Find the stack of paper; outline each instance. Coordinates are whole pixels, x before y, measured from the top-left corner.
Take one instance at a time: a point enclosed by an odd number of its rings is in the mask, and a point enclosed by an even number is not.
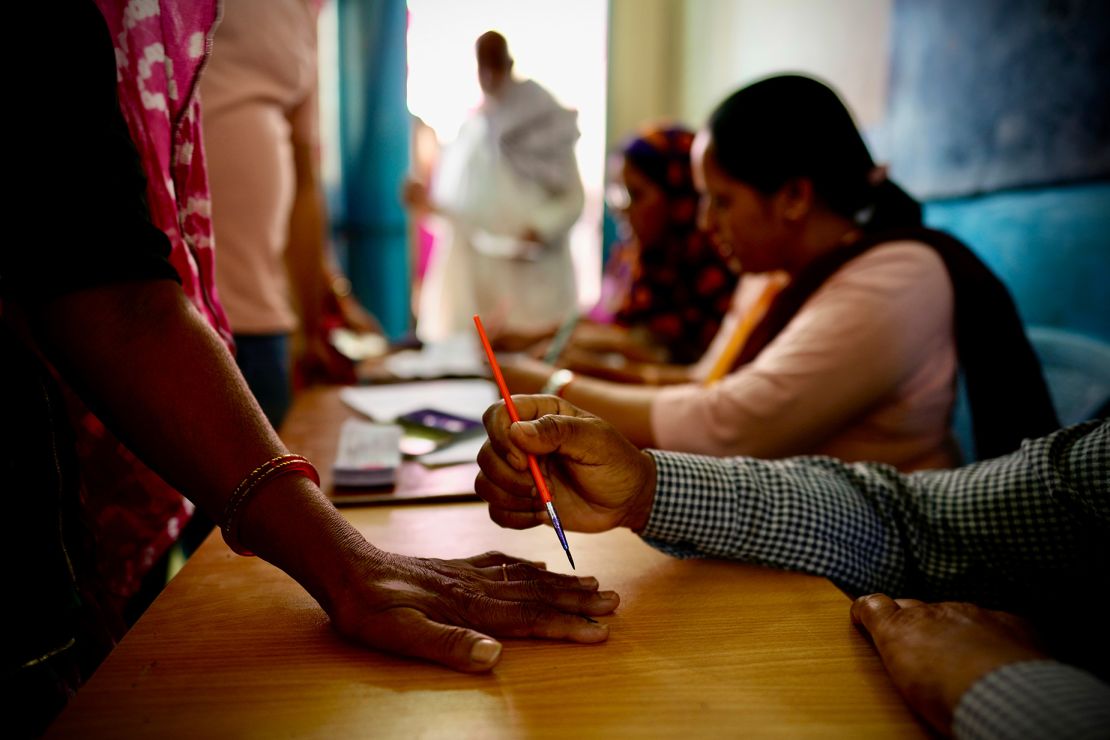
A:
[[[487,408],[499,398],[496,386],[490,381],[482,379],[467,379],[349,387],[340,390],[340,397],[351,408],[377,421],[391,421],[407,413],[428,408],[471,419],[480,420]],[[484,434],[478,434],[419,457],[420,462],[429,465],[445,465],[463,462],[473,462],[486,438]]]
[[[429,379],[451,377],[488,377],[488,370],[482,358],[482,352],[473,332],[464,334],[458,334],[440,341],[426,344],[419,350],[406,350],[387,356],[384,360],[385,367],[392,376],[401,379]]]
[[[333,468],[335,486],[349,486],[366,487],[390,485],[394,482],[397,470],[401,463],[399,446],[402,430],[400,426],[393,424],[381,424],[348,418],[341,427],[338,452]]]

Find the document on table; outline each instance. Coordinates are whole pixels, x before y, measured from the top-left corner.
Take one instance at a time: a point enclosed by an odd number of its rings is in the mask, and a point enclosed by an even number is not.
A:
[[[499,398],[496,386],[490,381],[482,379],[462,379],[422,382],[349,387],[340,390],[340,398],[353,409],[378,421],[389,422],[406,413],[429,408],[464,417],[480,420],[487,408]],[[486,436],[478,435],[447,446],[419,458],[420,462],[429,465],[444,465],[459,462],[473,462]]]
[[[482,353],[474,334],[470,333],[458,334],[438,342],[426,343],[420,350],[406,350],[387,356],[384,360],[384,366],[391,375],[400,379],[429,379],[449,377],[488,377],[488,370],[482,358]]]
[[[354,486],[359,487],[393,485],[401,460],[399,444],[402,433],[401,427],[394,424],[383,424],[350,418],[343,423],[340,430],[339,447],[333,467],[333,479],[336,486]]]

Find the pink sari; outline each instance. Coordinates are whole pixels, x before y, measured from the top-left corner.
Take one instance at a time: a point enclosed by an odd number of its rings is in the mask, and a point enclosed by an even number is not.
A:
[[[115,49],[119,103],[146,172],[148,202],[153,222],[167,234],[173,247],[170,259],[181,278],[184,294],[231,348],[229,325],[215,293],[213,246],[209,196],[200,130],[200,107],[196,92],[196,82],[207,57],[219,9],[216,0],[193,0],[187,3],[152,0],[95,0],[109,27]],[[95,532],[100,572],[120,608],[138,588],[142,578],[175,540],[194,510],[191,504],[138,460],[73,395],[69,393],[82,469],[83,502]]]

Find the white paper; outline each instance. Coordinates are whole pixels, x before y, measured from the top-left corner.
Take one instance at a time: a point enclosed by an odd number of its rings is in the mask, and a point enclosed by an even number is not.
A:
[[[495,383],[484,379],[460,379],[410,383],[403,383],[348,387],[340,390],[340,398],[353,409],[377,421],[392,421],[403,414],[428,408],[480,421],[487,408],[499,398]]]
[[[421,464],[432,466],[437,466],[476,461],[477,456],[483,444],[489,438],[485,434],[468,437],[432,452],[421,455],[418,459]]]
[[[383,484],[392,482],[401,463],[399,446],[402,430],[400,426],[392,424],[380,424],[351,418],[345,421],[341,427],[337,456],[332,469],[337,485]]]
[[[395,377],[402,379],[428,379],[471,376],[486,377],[490,374],[484,362],[481,349],[474,332],[458,334],[442,341],[426,343],[420,350],[406,350],[387,356],[383,361],[386,370]]]

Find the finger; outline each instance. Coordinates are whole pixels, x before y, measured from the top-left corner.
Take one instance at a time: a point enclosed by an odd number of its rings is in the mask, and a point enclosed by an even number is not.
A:
[[[500,660],[501,644],[487,635],[472,629],[442,624],[431,620],[424,614],[412,608],[396,608],[384,613],[373,629],[368,641],[376,647],[397,654],[421,658],[444,665],[463,672],[482,672],[490,670]]]
[[[519,470],[527,470],[526,458],[509,440],[508,436],[511,419],[503,401],[498,401],[487,408],[483,415],[483,423],[487,431],[488,440],[486,444],[490,445],[495,456],[506,460],[513,467]]]
[[[905,609],[923,606],[926,603],[917,599],[907,599],[903,598],[901,599],[895,599],[894,601],[900,609]]]
[[[510,637],[532,637],[562,640],[583,643],[597,643],[608,639],[609,629],[607,625],[590,621],[580,616],[565,613],[540,603],[512,601],[484,598],[471,603],[472,623],[480,629],[487,630],[495,635]]]
[[[540,562],[519,558],[496,551],[490,551],[488,552],[460,559],[461,560],[477,568],[498,567],[503,564],[508,565],[521,564],[528,565],[541,570],[545,568],[545,564]]]
[[[529,563],[521,563],[507,565],[503,568],[489,569],[493,581],[526,584],[536,583],[545,584],[545,588],[583,590],[596,593],[599,585],[597,579],[591,576],[580,577],[570,574],[558,573],[532,567]]]
[[[1035,635],[1035,629],[1029,620],[1016,614],[994,610],[987,610],[987,612],[992,618],[1017,631],[1031,635]]]
[[[520,493],[510,492],[480,471],[474,482],[475,493],[492,507],[510,511],[529,512],[534,513],[540,511],[544,506],[542,500],[535,496],[531,487]]]
[[[592,420],[563,415],[548,414],[534,421],[524,421],[513,424],[508,431],[511,442],[525,452],[537,455],[558,452],[575,460],[590,461],[599,447],[607,447],[612,443]]]
[[[597,418],[590,414],[580,409],[564,399],[549,395],[534,395],[520,394],[513,396],[514,404],[522,421],[535,420],[547,415],[559,415],[583,418]]]
[[[568,587],[564,585],[536,580],[525,581],[491,582],[485,591],[489,596],[503,601],[537,603],[552,607],[561,612],[572,614],[599,616],[612,613],[620,604],[619,595],[613,591],[598,591],[594,588],[586,588],[576,585]]]
[[[477,456],[477,462],[481,470],[487,477],[509,493],[521,497],[531,497],[534,481],[529,472],[525,455],[514,448],[507,458],[497,452],[492,444],[488,442],[483,444]],[[522,465],[518,468],[513,458],[518,458]]]
[[[854,624],[861,625],[874,637],[876,632],[889,617],[899,610],[898,604],[887,596],[883,594],[872,594],[855,599],[851,608],[851,616]]]
[[[528,512],[512,511],[490,505],[489,514],[491,520],[503,528],[516,529],[528,529],[548,522],[546,511],[534,512]]]

